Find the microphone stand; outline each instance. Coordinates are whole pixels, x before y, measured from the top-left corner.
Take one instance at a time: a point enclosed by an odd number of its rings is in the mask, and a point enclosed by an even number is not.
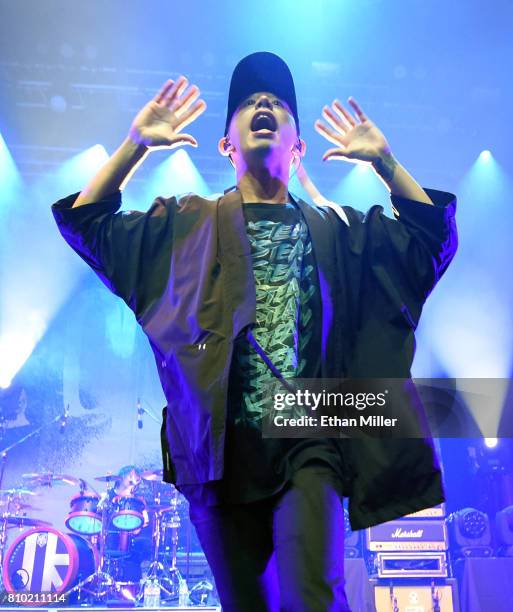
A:
[[[137,405],[138,413],[138,418],[143,414],[147,414],[150,418],[158,424],[160,425],[160,421],[158,417],[148,408],[145,407],[141,405],[140,401],[139,400]],[[139,427],[140,430],[143,427]]]

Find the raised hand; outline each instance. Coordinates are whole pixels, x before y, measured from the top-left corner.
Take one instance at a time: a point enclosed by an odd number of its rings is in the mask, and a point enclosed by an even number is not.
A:
[[[200,90],[196,85],[192,85],[187,91],[188,81],[186,77],[181,75],[176,82],[168,80],[154,98],[147,103],[136,116],[129,131],[128,137],[137,144],[146,146],[150,149],[157,148],[172,148],[187,144],[197,147],[198,144],[194,137],[189,134],[182,134],[181,130],[196,119],[207,107],[205,101],[197,99],[200,94]]]
[[[376,126],[364,113],[356,101],[351,96],[348,100],[356,114],[356,118],[350,114],[337,99],[333,101],[331,108],[324,105],[322,114],[324,119],[334,128],[329,130],[319,119],[315,122],[314,126],[317,131],[328,140],[337,146],[327,150],[323,156],[323,161],[331,159],[341,159],[355,163],[374,163],[385,155],[390,155],[390,146],[382,133]]]

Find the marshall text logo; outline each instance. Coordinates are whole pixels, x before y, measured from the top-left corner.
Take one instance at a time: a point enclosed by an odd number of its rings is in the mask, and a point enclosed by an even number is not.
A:
[[[396,539],[405,538],[422,538],[424,530],[422,529],[415,530],[409,529],[411,530],[405,530],[400,528],[396,528],[394,532],[392,532],[391,537]]]

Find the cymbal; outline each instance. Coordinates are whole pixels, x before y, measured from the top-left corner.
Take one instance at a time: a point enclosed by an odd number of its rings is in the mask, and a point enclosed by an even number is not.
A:
[[[31,504],[25,503],[18,500],[10,499],[12,500],[0,500],[0,508],[6,506],[9,508],[13,508],[17,511],[22,510],[26,510],[30,509],[36,511],[40,511],[41,509],[36,507]]]
[[[55,475],[54,478],[59,480],[60,481],[73,486],[78,486],[80,483],[80,479],[73,476],[64,474],[59,474],[61,475]]]
[[[30,527],[51,526],[52,524],[50,522],[38,519],[22,516],[7,516],[3,518],[7,523],[13,526],[24,527]]]
[[[94,479],[101,482],[106,482],[121,481],[122,479],[120,476],[112,474],[107,474],[107,475],[95,477]]]
[[[65,474],[43,473],[29,473],[27,474],[23,474],[22,478],[26,480],[32,480],[32,485],[39,484],[43,484],[65,483],[74,486],[79,486],[80,480],[73,476]]]
[[[158,482],[162,481],[163,475],[163,470],[161,469],[159,470],[149,470],[141,473],[141,478],[148,481],[158,481]]]
[[[17,495],[24,495],[35,496],[40,495],[40,493],[28,489],[18,488],[11,488],[13,489],[1,490],[0,491],[0,495],[14,496]]]

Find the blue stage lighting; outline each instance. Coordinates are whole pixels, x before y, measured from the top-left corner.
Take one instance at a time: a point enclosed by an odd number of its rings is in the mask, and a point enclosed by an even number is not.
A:
[[[65,161],[55,172],[41,179],[29,190],[25,186],[21,192],[22,197],[12,200],[31,201],[31,221],[30,248],[27,248],[27,228],[24,224],[13,225],[4,240],[2,225],[0,225],[0,239],[2,286],[0,293],[0,319],[2,323],[0,334],[0,386],[7,387],[29,357],[45,333],[50,322],[67,298],[77,282],[77,266],[81,266],[70,253],[62,258],[55,254],[62,246],[49,215],[42,207],[55,198],[56,194],[69,193],[80,190],[108,158],[107,151],[100,145],[96,145]],[[17,182],[17,172],[6,148],[0,138],[0,161],[3,169],[8,170],[6,178],[9,186]],[[51,260],[55,262],[50,271],[46,263]]]
[[[0,227],[0,238],[5,228],[5,219],[9,211],[17,202],[21,190],[23,186],[22,180],[17,167],[4,140],[0,134],[0,175],[2,178],[2,190],[0,194],[0,219],[2,223]]]
[[[179,149],[157,166],[151,173],[146,183],[146,192],[142,194],[144,201],[149,200],[157,195],[168,197],[172,195],[177,196],[188,192],[192,192],[206,197],[212,193],[211,187],[207,184],[191,159],[188,153],[185,149]]]
[[[348,204],[363,211],[367,211],[373,204],[381,204],[385,208],[387,216],[392,216],[391,210],[386,210],[389,206],[389,194],[382,182],[377,178],[371,168],[365,164],[354,164],[350,171],[343,177],[338,185],[333,192],[325,194],[329,199],[340,204]],[[334,167],[336,162],[333,162]]]

